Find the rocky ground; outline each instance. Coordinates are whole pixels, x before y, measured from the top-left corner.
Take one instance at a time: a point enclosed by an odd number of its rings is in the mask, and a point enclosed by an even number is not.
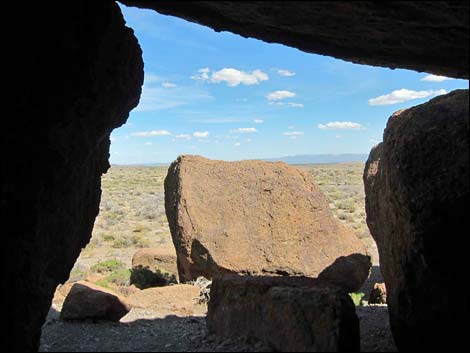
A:
[[[60,306],[54,306],[51,310],[43,329],[40,351],[45,352],[131,351],[180,352],[186,351],[195,352],[261,352],[272,351],[269,347],[263,346],[260,342],[227,340],[221,340],[208,334],[205,321],[205,306],[196,303],[186,310],[176,309],[172,315],[171,311],[177,303],[171,305],[165,305],[160,309],[154,305],[147,308],[134,308],[118,323],[96,322],[64,322],[59,319]],[[396,351],[389,327],[387,306],[357,306],[357,311],[361,324],[362,351],[385,352],[391,352]]]

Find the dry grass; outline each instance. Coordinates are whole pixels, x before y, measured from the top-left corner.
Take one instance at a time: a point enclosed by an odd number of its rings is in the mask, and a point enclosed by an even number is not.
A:
[[[100,213],[96,221],[91,242],[83,251],[77,263],[81,270],[88,269],[100,262],[111,259],[119,259],[124,262],[127,268],[131,267],[132,256],[141,248],[165,246],[173,246],[164,209],[164,188],[163,184],[168,167],[131,167],[113,166],[102,179],[102,200],[100,208]]]
[[[365,202],[365,194],[362,176],[365,167],[364,163],[347,163],[343,164],[311,165],[298,166],[299,168],[307,170],[313,175],[316,182],[329,200],[330,208],[334,214],[341,222],[354,231],[359,238],[366,244],[373,257],[374,263],[378,262],[377,248],[374,241],[371,236],[366,223]]]

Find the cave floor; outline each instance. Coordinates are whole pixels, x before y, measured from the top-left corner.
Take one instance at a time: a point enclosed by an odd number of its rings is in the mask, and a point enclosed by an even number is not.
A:
[[[59,312],[52,308],[43,329],[40,352],[71,352],[108,351],[112,352],[127,351],[180,352],[188,351],[193,352],[262,352],[273,351],[258,342],[245,342],[233,340],[221,340],[207,333],[205,321],[205,316],[164,316],[155,311],[143,309],[134,309],[118,323],[64,322],[59,320]],[[389,327],[387,306],[358,306],[357,313],[361,322],[361,333],[362,351],[381,352],[391,352],[396,351]]]

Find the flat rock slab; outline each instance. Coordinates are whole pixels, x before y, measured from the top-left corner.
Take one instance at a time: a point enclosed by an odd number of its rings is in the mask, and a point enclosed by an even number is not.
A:
[[[226,337],[239,337],[254,338],[271,347],[276,351],[320,352],[329,351],[360,351],[360,342],[359,321],[356,315],[354,305],[348,294],[339,289],[315,286],[314,281],[305,278],[271,277],[228,277],[214,280],[212,288],[207,321],[209,331],[219,336]]]
[[[298,275],[316,277],[342,257],[350,259],[339,264],[337,274],[330,271],[328,278],[333,281],[344,282],[345,277],[351,279],[348,288],[358,290],[369,274],[370,262],[364,245],[354,234],[335,219],[329,208],[327,199],[316,185],[311,174],[282,163],[271,163],[259,161],[227,162],[209,160],[198,156],[182,156],[170,166],[165,183],[165,198],[167,215],[177,254],[180,280],[189,281],[201,276],[213,278],[229,274],[272,275]]]
[[[198,287],[186,284],[180,284],[165,287],[155,288],[151,288],[136,292],[128,298],[129,301],[134,308],[138,308],[152,310],[157,310],[161,313],[168,315],[188,316],[195,315],[204,315],[208,308],[204,305],[199,305],[198,301],[200,294],[200,288]]]

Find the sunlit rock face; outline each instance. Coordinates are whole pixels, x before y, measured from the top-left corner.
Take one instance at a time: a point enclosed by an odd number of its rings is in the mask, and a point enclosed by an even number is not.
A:
[[[15,77],[8,89],[13,98],[14,114],[2,121],[2,144],[11,151],[2,157],[2,211],[5,259],[8,265],[3,267],[3,280],[8,306],[5,319],[9,347],[16,351],[29,351],[38,349],[40,329],[50,305],[56,286],[66,280],[81,250],[89,241],[101,197],[100,177],[110,167],[108,162],[111,130],[125,123],[129,112],[138,103],[143,79],[143,66],[141,50],[132,30],[126,27],[118,5],[107,1],[95,1],[48,5],[44,5],[37,13],[30,9],[17,9],[25,16],[24,26],[36,27],[27,32],[27,38],[17,35],[18,40],[25,39],[15,44]]]
[[[392,327],[397,346],[401,350],[423,350],[457,346],[462,345],[466,337],[462,320],[468,309],[468,304],[458,296],[466,291],[465,279],[468,267],[465,242],[469,227],[469,99],[468,90],[458,90],[446,95],[435,98],[427,103],[395,113],[390,119],[384,134],[384,142],[373,149],[366,166],[364,177],[366,197],[367,222],[379,249],[381,267],[385,280]]]
[[[350,292],[358,291],[369,275],[371,264],[365,246],[354,233],[335,219],[326,198],[315,183],[311,174],[283,163],[271,163],[260,161],[225,162],[206,159],[201,156],[181,156],[170,167],[165,182],[165,206],[171,232],[177,255],[179,276],[182,281],[191,281],[199,277],[214,278],[232,274],[261,276],[266,275],[299,275],[317,277],[345,288]]]
[[[447,76],[465,78],[469,78],[468,49],[468,2],[432,1],[385,2],[363,1],[359,2],[337,1],[284,1],[274,2],[254,1],[246,2],[224,1],[197,1],[191,2],[135,0],[121,0],[127,5],[154,9],[161,13],[176,16],[211,27],[217,31],[227,31],[269,42],[279,43],[294,47],[307,52],[331,56],[356,63],[394,68],[405,68]]]

